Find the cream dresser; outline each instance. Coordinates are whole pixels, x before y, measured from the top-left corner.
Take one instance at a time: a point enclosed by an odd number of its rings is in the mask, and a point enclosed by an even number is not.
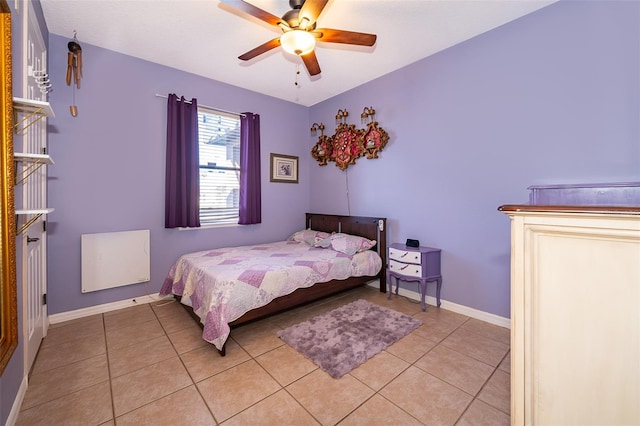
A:
[[[498,208],[511,218],[511,423],[517,425],[640,425],[640,207],[581,207],[559,206],[507,205]]]

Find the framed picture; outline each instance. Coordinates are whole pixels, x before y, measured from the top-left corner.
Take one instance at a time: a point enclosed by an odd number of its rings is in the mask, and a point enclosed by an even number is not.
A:
[[[280,154],[270,153],[270,182],[298,183],[298,157]]]

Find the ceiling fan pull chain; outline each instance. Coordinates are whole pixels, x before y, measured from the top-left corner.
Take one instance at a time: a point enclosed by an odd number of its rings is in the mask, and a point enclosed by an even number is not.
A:
[[[298,81],[298,77],[300,73],[299,64],[296,64],[296,69],[294,85],[298,87],[299,87]]]

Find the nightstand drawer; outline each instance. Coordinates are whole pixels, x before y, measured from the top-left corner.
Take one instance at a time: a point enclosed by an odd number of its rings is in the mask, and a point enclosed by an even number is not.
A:
[[[393,272],[404,275],[408,277],[415,277],[422,278],[422,266],[419,264],[402,263],[394,260],[389,260],[389,269]],[[419,263],[420,259],[418,259],[418,263]],[[420,253],[418,253],[419,258]]]
[[[410,263],[420,265],[421,263],[421,256],[422,254],[418,251],[411,251],[396,249],[390,247],[388,251],[389,253],[389,259],[398,261],[406,263]]]

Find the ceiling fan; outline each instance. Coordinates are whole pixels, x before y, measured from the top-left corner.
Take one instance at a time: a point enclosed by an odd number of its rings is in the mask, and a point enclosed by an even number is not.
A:
[[[279,46],[289,53],[295,54],[301,57],[304,64],[311,76],[319,74],[321,70],[314,50],[316,41],[367,46],[372,46],[376,41],[376,35],[364,33],[325,28],[316,28],[316,20],[329,0],[289,0],[289,4],[292,9],[287,12],[280,18],[243,0],[220,0],[224,3],[279,28],[283,31],[282,35],[263,44],[241,55],[239,59],[246,61]]]

